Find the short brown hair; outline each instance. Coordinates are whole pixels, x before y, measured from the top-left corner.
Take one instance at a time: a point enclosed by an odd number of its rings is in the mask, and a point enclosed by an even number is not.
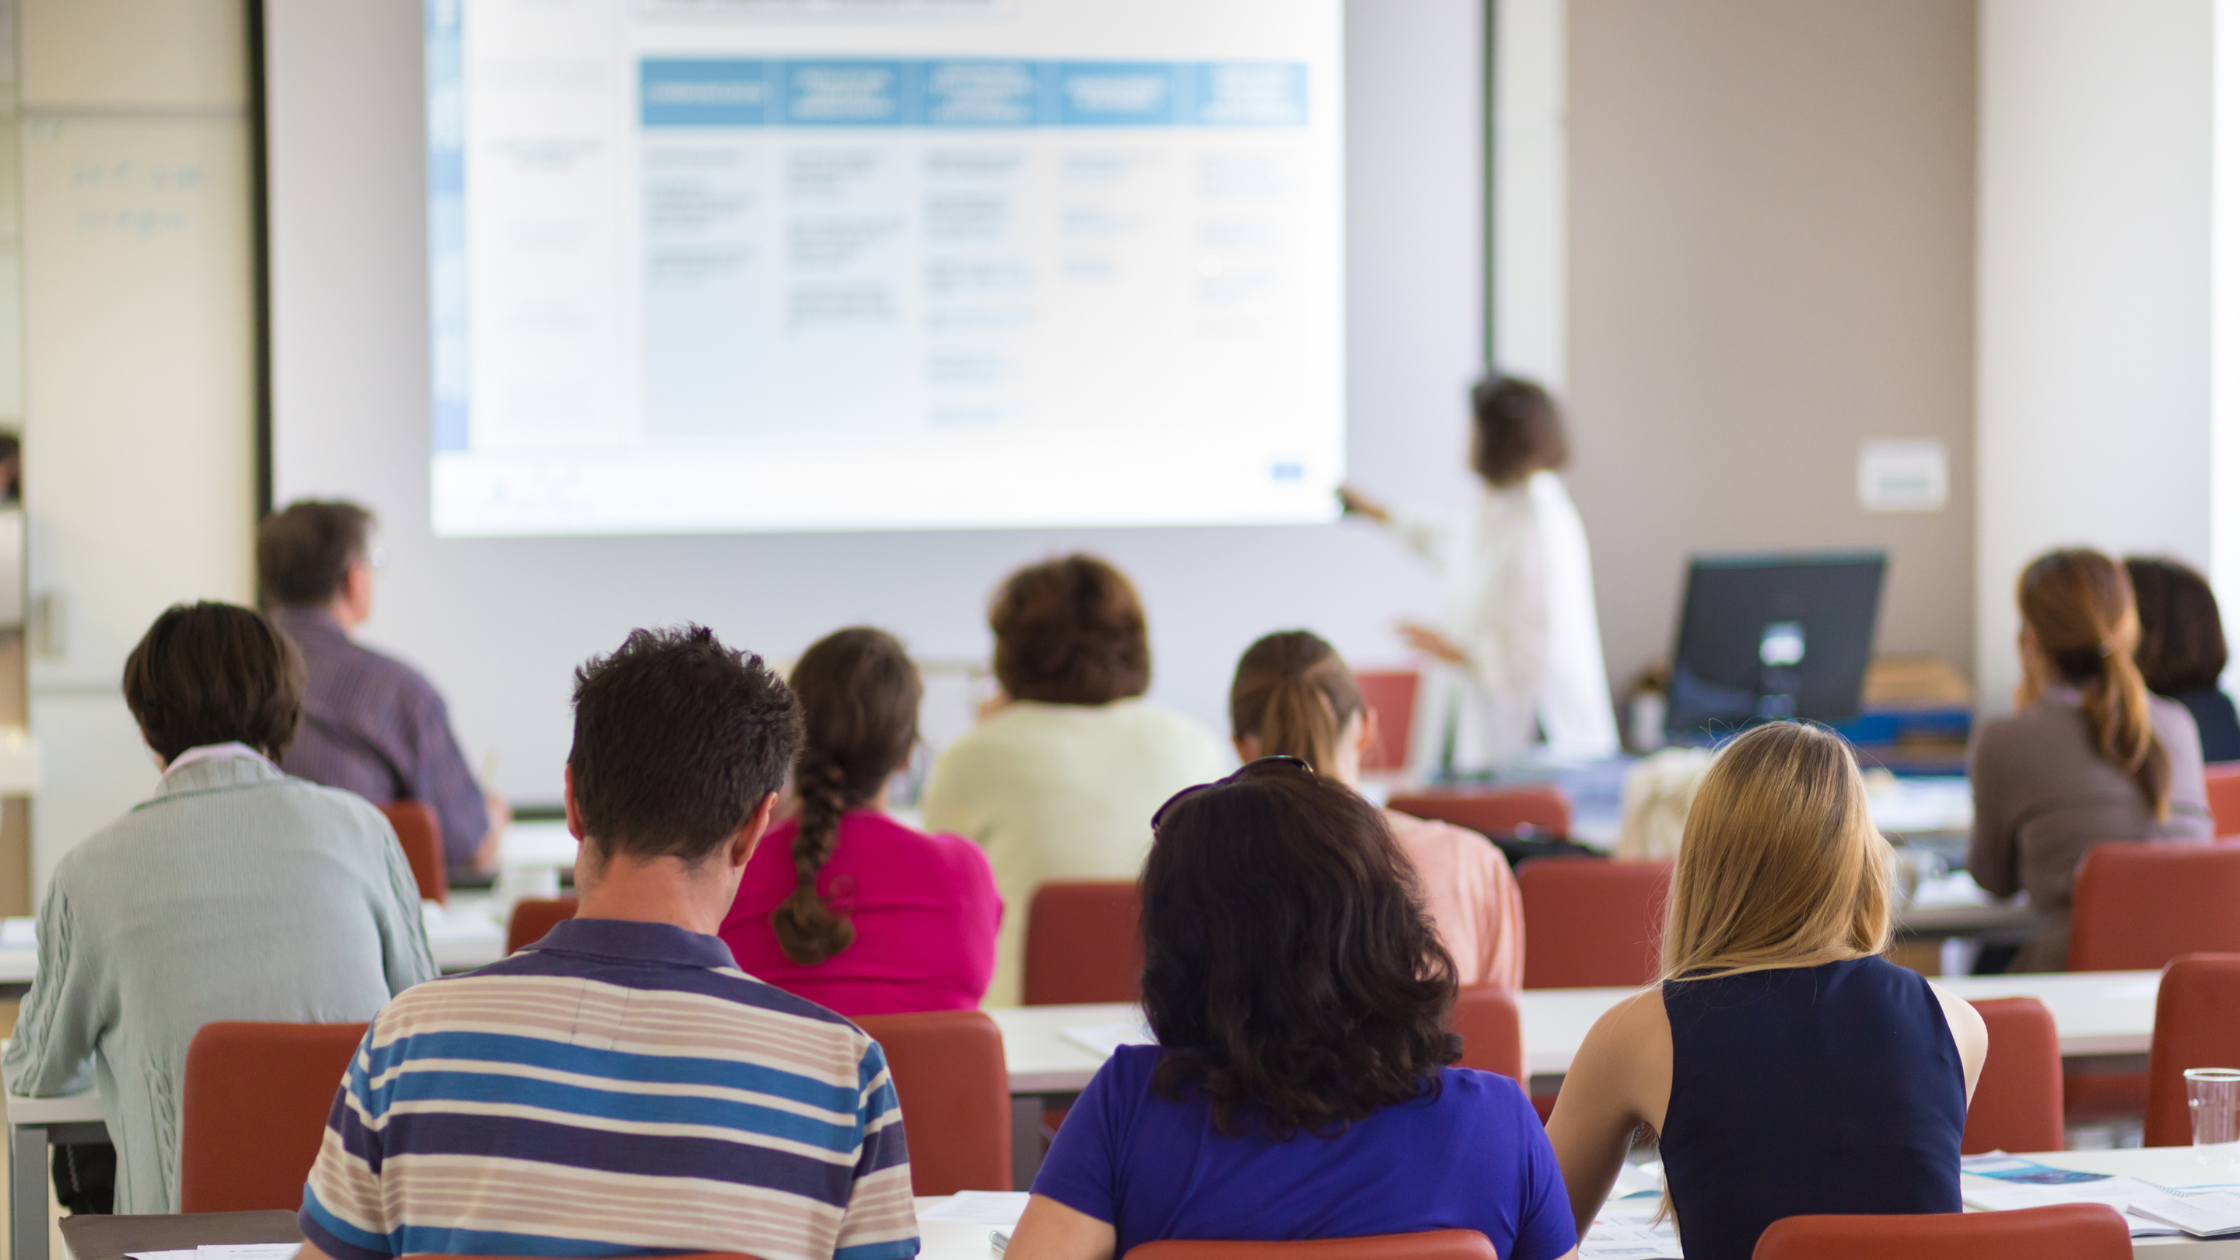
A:
[[[803,738],[803,718],[790,689],[756,656],[727,648],[706,627],[687,625],[661,630],[635,629],[615,653],[587,662],[576,671],[574,738],[567,762],[584,831],[604,858],[623,851],[643,860],[672,856],[694,867],[707,859],[745,824],[762,800],[782,786]]]
[[[351,502],[301,500],[265,517],[259,526],[256,547],[261,601],[266,605],[325,605],[343,591],[350,566],[366,557],[372,516],[367,510]]]
[[[2215,593],[2200,573],[2177,560],[2135,557],[2124,560],[2134,591],[2141,627],[2140,642],[2134,657],[2150,691],[2167,696],[2215,688],[2230,658]]]
[[[1063,704],[1098,705],[1144,693],[1150,682],[1150,660],[1145,615],[1132,583],[1108,562],[1085,554],[1075,554],[1018,570],[1007,579],[992,602],[988,620],[996,639],[994,670],[1006,693],[1014,699]]]
[[[265,617],[253,610],[216,601],[173,606],[159,616],[127,658],[122,685],[125,699],[150,748],[168,763],[189,748],[240,741],[277,760],[289,745],[300,721],[305,672],[301,656]]]
[[[1489,376],[1479,380],[1470,393],[1476,433],[1474,469],[1487,482],[1497,487],[1512,485],[1540,471],[1560,469],[1569,461],[1569,446],[1565,423],[1552,398],[1541,385],[1518,377]]]

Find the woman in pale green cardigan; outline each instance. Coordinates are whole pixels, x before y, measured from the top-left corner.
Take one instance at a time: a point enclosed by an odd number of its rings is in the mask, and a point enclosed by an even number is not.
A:
[[[125,664],[124,695],[164,773],[152,797],[71,850],[57,866],[38,916],[39,964],[3,1065],[8,1086],[22,1096],[61,1096],[97,1083],[117,1159],[114,1210],[122,1214],[179,1212],[179,1129],[185,1055],[195,1033],[206,1023],[234,1020],[306,1023],[366,1022],[396,993],[435,974],[421,921],[417,885],[383,814],[358,797],[287,777],[274,765],[300,720],[303,666],[293,649],[262,616],[244,607],[206,603],[173,607],[159,617]]]

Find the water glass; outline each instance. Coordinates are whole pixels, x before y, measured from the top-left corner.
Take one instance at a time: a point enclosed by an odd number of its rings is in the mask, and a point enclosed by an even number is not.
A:
[[[2222,1068],[2193,1068],[2184,1072],[2196,1152],[2203,1160],[2218,1163],[2240,1163],[2240,1069]]]

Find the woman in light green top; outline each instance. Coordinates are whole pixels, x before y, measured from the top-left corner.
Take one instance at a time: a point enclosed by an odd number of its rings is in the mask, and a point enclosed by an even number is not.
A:
[[[57,1096],[98,1084],[117,1159],[114,1211],[171,1214],[179,1210],[179,1131],[185,1055],[203,1024],[231,1020],[334,1024],[369,1020],[396,993],[434,975],[413,878],[387,819],[359,797],[287,777],[274,765],[300,720],[303,667],[295,652],[262,616],[243,607],[205,603],[173,607],[159,617],[125,664],[124,696],[165,774],[152,797],[69,852],[58,866],[38,913],[39,967],[4,1062],[7,1085],[21,1096]]]
[[[1189,717],[1141,699],[1151,677],[1145,614],[1129,579],[1103,560],[1075,554],[1024,568],[1011,575],[992,601],[989,619],[996,641],[994,671],[1005,692],[996,707],[938,757],[923,799],[925,829],[967,836],[985,849],[1004,902],[996,969],[983,1006],[1015,1006],[1021,1003],[1025,929],[1033,893],[1045,881],[1136,878],[1151,844],[1150,816],[1175,791],[1222,775],[1230,756],[1213,734]]]

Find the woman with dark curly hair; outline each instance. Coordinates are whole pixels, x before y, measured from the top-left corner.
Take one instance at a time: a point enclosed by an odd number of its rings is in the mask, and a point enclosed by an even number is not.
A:
[[[1450,1066],[1460,1049],[1443,1027],[1455,994],[1455,968],[1423,912],[1405,862],[1378,812],[1355,793],[1289,757],[1270,757],[1170,801],[1153,820],[1154,843],[1142,877],[1145,1013],[1160,1045],[1123,1047],[1098,1072],[1057,1133],[1007,1260],[1108,1260],[1141,1243],[1168,1238],[1282,1241],[1462,1228],[1482,1231],[1505,1260],[1549,1260],[1573,1254],[1576,1238],[1561,1177],[1535,1111],[1514,1080]]]
[[[788,681],[804,712],[805,739],[793,770],[789,819],[771,828],[756,848],[720,933],[743,971],[848,1016],[976,1008],[993,970],[994,940],[1003,911],[985,855],[967,839],[917,831],[887,816],[887,784],[916,746],[922,685],[918,670],[897,638],[873,627],[852,627],[832,633],[811,646],[795,665]]]
[[[984,720],[945,749],[934,766],[923,805],[928,828],[967,836],[985,849],[1009,912],[998,939],[996,972],[985,1002],[993,1007],[1020,1004],[1025,921],[1035,888],[1053,880],[1134,878],[1151,839],[1143,819],[1177,789],[1218,775],[1228,759],[1213,735],[1188,717],[1143,699],[1150,682],[1150,654],[1144,610],[1129,579],[1104,560],[1077,554],[1022,568],[1007,579],[990,604],[989,622],[995,638],[994,671],[1003,692]]]

